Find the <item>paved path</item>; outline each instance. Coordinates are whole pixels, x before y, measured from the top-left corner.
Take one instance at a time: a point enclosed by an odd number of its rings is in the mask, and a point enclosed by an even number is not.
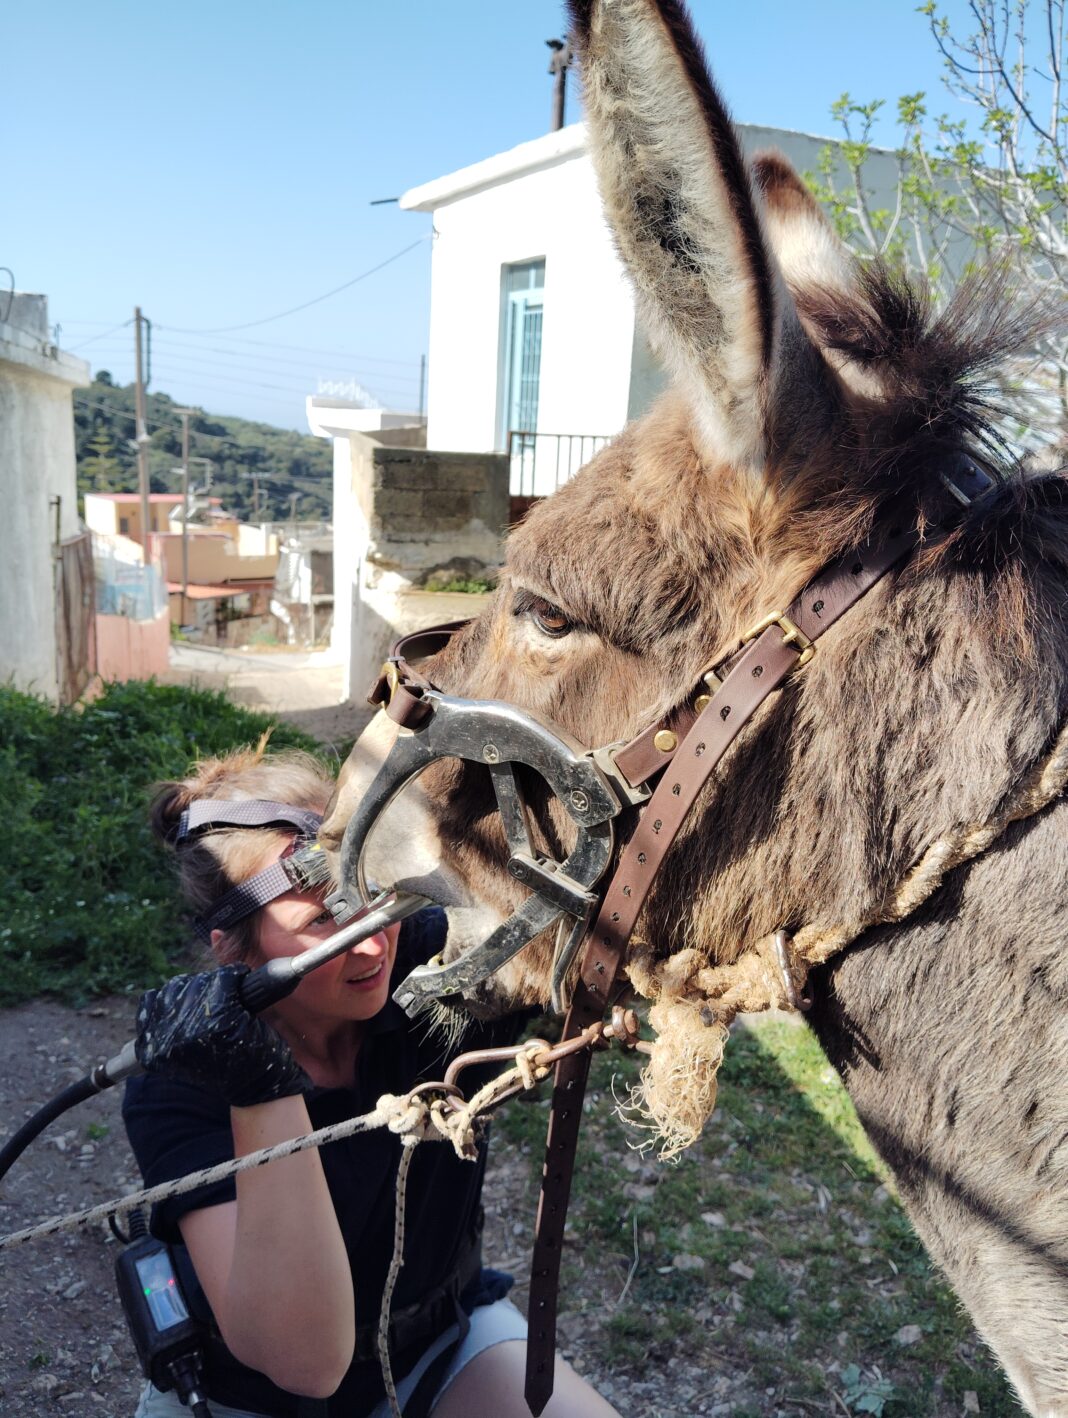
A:
[[[321,742],[345,748],[362,730],[372,713],[366,704],[341,703],[342,667],[327,651],[279,651],[271,653],[220,649],[177,642],[172,644],[168,682],[191,684],[224,691],[235,702],[275,716],[297,726]]]

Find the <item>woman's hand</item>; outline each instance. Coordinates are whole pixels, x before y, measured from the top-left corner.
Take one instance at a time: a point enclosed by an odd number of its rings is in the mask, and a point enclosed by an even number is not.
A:
[[[176,976],[159,989],[146,992],[140,999],[137,1017],[136,1057],[146,1072],[155,1073],[216,1093],[234,1107],[246,1107],[297,1094],[311,1087],[311,1081],[279,1034],[260,1018],[249,1014],[240,1001],[240,981],[249,972],[245,965],[229,965],[206,973]]]

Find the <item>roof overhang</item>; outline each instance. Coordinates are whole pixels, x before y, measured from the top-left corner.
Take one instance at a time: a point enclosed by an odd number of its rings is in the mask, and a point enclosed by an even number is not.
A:
[[[411,211],[432,211],[448,203],[535,171],[546,169],[582,156],[586,150],[586,132],[584,123],[577,123],[522,144],[472,165],[408,190],[399,199],[400,208]]]

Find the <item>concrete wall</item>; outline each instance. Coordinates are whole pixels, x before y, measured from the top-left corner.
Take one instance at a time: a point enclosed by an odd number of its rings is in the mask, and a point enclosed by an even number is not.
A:
[[[0,324],[0,504],[5,512],[0,551],[0,680],[53,699],[57,694],[55,574],[52,555],[55,543],[78,533],[72,390],[89,384],[89,365],[52,347],[47,338],[47,310],[44,297],[22,297],[12,307],[9,324]]]
[[[101,679],[107,681],[143,680],[155,676],[162,676],[169,668],[170,616],[165,608],[154,620],[139,621],[127,616],[101,615],[96,616],[97,654],[97,671]]]
[[[85,520],[89,529],[103,535],[124,535],[139,543],[143,543],[140,500],[137,494],[117,496],[113,494],[87,493],[84,498]],[[153,495],[149,503],[150,531],[165,534],[171,530],[170,513],[181,504],[182,499]]]
[[[307,401],[311,432],[333,439],[334,458],[332,650],[344,667],[342,700],[362,699],[393,639],[416,628],[474,613],[473,605],[485,598],[432,593],[421,589],[428,576],[446,567],[465,578],[500,563],[509,510],[507,459],[501,455],[432,450],[402,445],[422,442],[423,430],[385,430],[372,437],[356,427],[364,411],[313,397]]]
[[[208,585],[243,580],[273,579],[278,565],[278,552],[263,556],[238,555],[237,544],[224,535],[211,533],[195,533],[191,526],[188,541],[189,581]],[[182,581],[182,538],[180,532],[153,537],[153,555],[166,579],[173,582]]]

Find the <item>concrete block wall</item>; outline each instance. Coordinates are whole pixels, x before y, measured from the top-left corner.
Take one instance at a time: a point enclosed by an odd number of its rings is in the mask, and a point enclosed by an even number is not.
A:
[[[508,462],[506,455],[459,453],[383,444],[378,438],[354,432],[350,435],[351,469],[350,508],[347,515],[335,504],[335,529],[343,519],[358,531],[354,537],[340,539],[351,547],[347,558],[335,556],[335,613],[342,595],[351,609],[348,618],[346,696],[359,699],[374,678],[394,638],[428,625],[475,614],[485,602],[485,596],[441,595],[423,589],[435,573],[468,579],[500,564],[509,517]],[[344,624],[344,613],[335,619],[335,636]]]

